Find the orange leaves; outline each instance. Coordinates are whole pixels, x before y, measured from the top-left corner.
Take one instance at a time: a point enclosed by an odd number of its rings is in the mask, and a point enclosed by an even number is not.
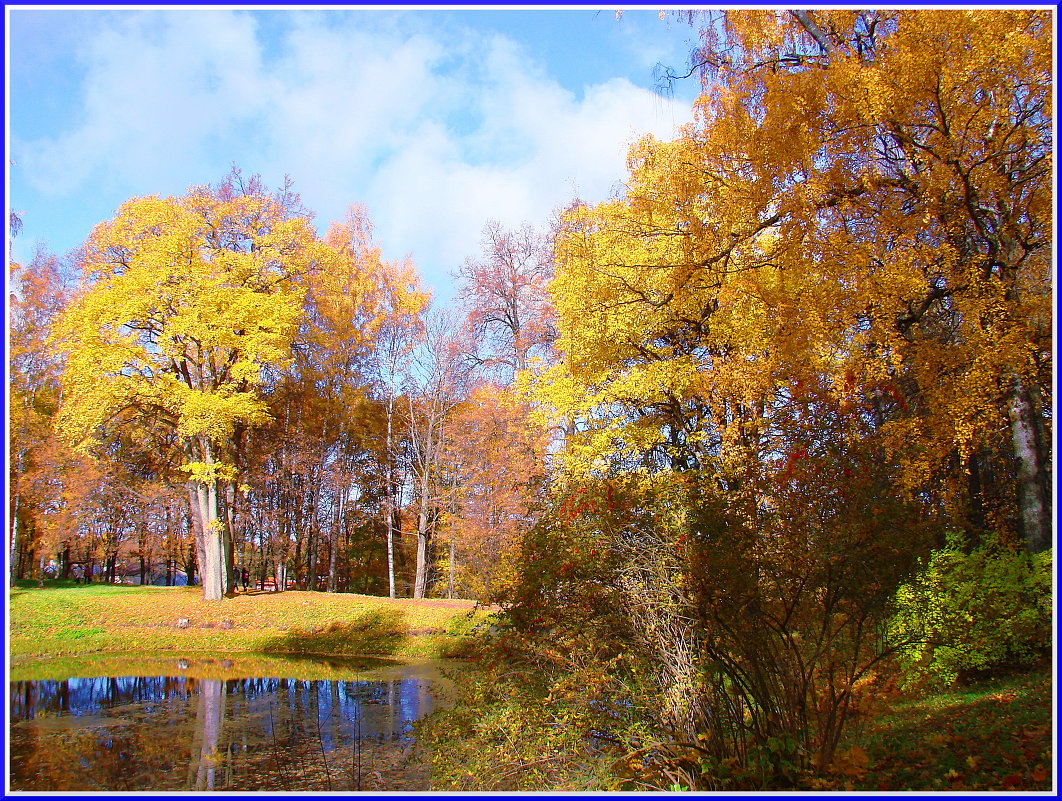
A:
[[[848,749],[835,755],[834,760],[830,763],[829,772],[854,779],[860,779],[866,774],[870,764],[870,758],[860,746],[854,745]]]
[[[1050,777],[1050,770],[1043,764],[1038,764],[1030,773],[1030,779],[1036,783],[1043,783],[1048,781]]]
[[[446,518],[443,538],[454,537],[462,551],[457,567],[463,591],[479,597],[495,592],[512,579],[516,569],[521,535],[529,523],[528,507],[533,500],[533,490],[541,470],[547,441],[528,420],[526,406],[507,389],[491,384],[483,384],[455,409],[449,421],[442,462],[453,475],[456,487],[450,504],[453,512]]]
[[[422,289],[411,264],[385,261],[372,237],[372,224],[362,206],[351,206],[344,221],[331,224],[314,267],[306,276],[307,292],[305,326],[302,335],[311,352],[306,355],[307,366],[325,375],[342,376],[345,383],[360,380],[365,384],[370,362],[382,336],[389,330],[408,329],[412,339],[418,326],[418,319],[428,303],[429,293]]]

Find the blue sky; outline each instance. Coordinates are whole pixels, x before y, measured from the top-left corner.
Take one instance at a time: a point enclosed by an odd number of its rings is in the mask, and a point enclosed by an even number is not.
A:
[[[248,10],[211,8],[117,10],[8,8],[8,204],[23,218],[24,228],[12,247],[15,260],[27,261],[40,243],[60,255],[80,245],[95,224],[112,216],[119,204],[132,196],[181,194],[191,185],[217,182],[233,163],[275,187],[289,174],[321,232],[353,202],[367,207],[386,258],[411,257],[441,302],[453,294],[450,274],[466,258],[477,255],[482,227],[491,218],[513,227],[526,221],[544,228],[552,212],[577,196],[592,202],[607,198],[624,179],[627,145],[644,132],[670,139],[677,126],[689,121],[697,86],[686,80],[669,98],[654,90],[654,65],[685,67],[695,31],[675,18],[660,19],[656,10],[572,9],[415,10],[391,9]]]

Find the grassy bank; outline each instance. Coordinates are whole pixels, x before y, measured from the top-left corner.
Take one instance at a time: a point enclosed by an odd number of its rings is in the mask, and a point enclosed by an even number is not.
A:
[[[9,613],[10,657],[12,666],[45,657],[115,654],[131,652],[216,655],[254,652],[273,655],[369,655],[398,658],[433,658],[468,655],[475,647],[474,627],[489,615],[469,601],[390,599],[358,595],[302,592],[266,593],[252,592],[219,601],[203,602],[199,587],[132,587],[96,585],[19,587],[10,591]]]
[[[862,703],[860,713],[851,721],[834,762],[822,772],[795,772],[787,778],[773,774],[770,764],[737,776],[725,764],[705,768],[698,790],[753,792],[914,792],[1051,791],[1053,775],[1053,673],[1048,665],[940,692],[884,689]],[[687,788],[648,756],[667,739],[635,726],[611,734],[631,737],[627,743],[600,737],[592,742],[585,736],[593,717],[576,696],[550,697],[503,664],[490,672],[474,664],[458,679],[466,694],[462,703],[422,723],[417,736],[433,751],[433,789],[462,792],[666,790]]]
[[[1053,674],[1049,665],[1034,670],[986,680],[957,689],[921,695],[898,695],[881,699],[880,704],[852,727],[847,740],[847,760],[841,760],[837,777],[839,786],[872,791],[924,790],[929,791],[1049,791],[1052,785],[1053,761]]]

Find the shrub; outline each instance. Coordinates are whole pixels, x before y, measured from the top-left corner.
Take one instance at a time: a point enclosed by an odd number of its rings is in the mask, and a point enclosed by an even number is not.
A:
[[[622,685],[638,675],[645,711],[637,718],[648,730],[637,737],[617,736],[620,747],[630,749],[642,771],[628,778],[638,787],[669,788],[675,779],[695,789],[748,790],[797,786],[805,774],[827,769],[852,710],[855,686],[885,654],[884,628],[895,589],[914,567],[920,544],[929,541],[920,510],[886,493],[887,483],[868,467],[863,478],[817,461],[799,481],[793,470],[778,482],[777,507],[744,514],[740,492],[723,492],[712,474],[692,472],[624,477],[586,482],[559,493],[525,541],[522,581],[509,613],[516,630],[540,639],[539,651],[573,676],[588,657],[599,665],[613,664],[622,653],[629,676],[611,667],[606,676]]]
[[[498,636],[475,663],[452,674],[461,702],[438,710],[415,725],[417,742],[432,758],[432,789],[454,791],[581,791],[614,789],[613,765],[630,749],[621,745],[637,735],[637,711],[614,701],[620,689],[610,674],[611,665],[588,664],[570,673],[571,664],[557,665],[558,651],[544,653],[502,619]]]
[[[1035,662],[1050,647],[1052,627],[1052,551],[1032,555],[991,542],[967,553],[961,536],[952,536],[945,548],[934,551],[915,578],[898,589],[895,600],[895,612],[890,622],[890,634],[895,641],[906,644],[898,654],[906,685],[950,686],[969,675]]]

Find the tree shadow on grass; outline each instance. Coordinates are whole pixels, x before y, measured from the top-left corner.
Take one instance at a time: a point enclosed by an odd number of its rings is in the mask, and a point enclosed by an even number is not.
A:
[[[12,591],[24,590],[55,589],[98,588],[112,586],[100,581],[86,583],[72,579],[44,579],[43,584],[37,579],[17,579]]]
[[[934,791],[1051,790],[1052,749],[1051,676],[1046,668],[984,681],[964,691],[942,692],[908,703],[892,714],[873,721],[862,739],[872,767],[864,782],[856,782],[856,789]]]
[[[334,621],[324,626],[307,629],[292,629],[283,635],[267,642],[261,650],[268,654],[321,654],[344,655],[393,655],[397,652],[408,637],[404,611],[397,609],[371,610],[362,613],[350,621]]]

